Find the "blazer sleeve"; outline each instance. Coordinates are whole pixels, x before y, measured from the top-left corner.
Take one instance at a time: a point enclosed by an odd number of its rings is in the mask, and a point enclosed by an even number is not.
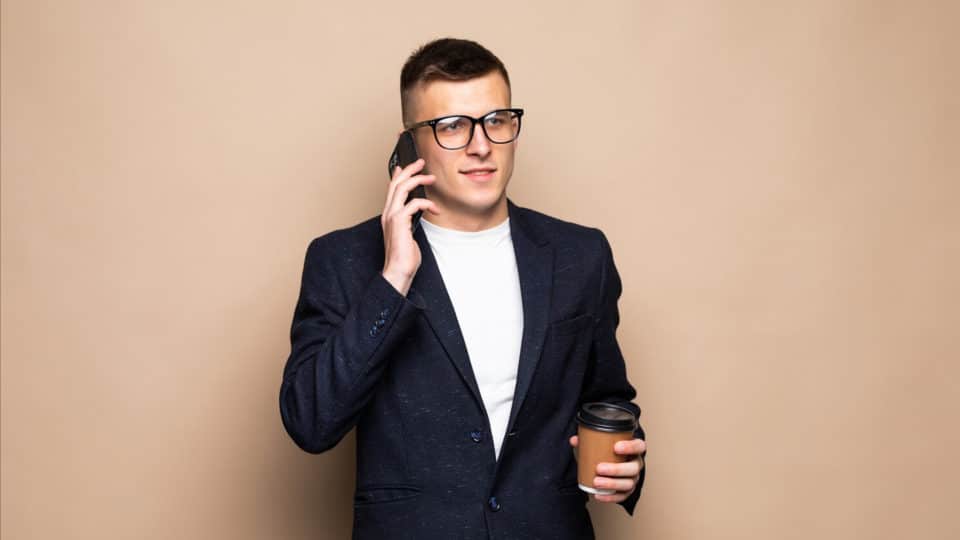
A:
[[[580,398],[580,403],[599,401],[614,403],[632,410],[639,421],[641,408],[632,402],[636,395],[635,388],[627,381],[625,362],[616,337],[616,331],[619,324],[619,313],[617,304],[622,292],[622,284],[614,262],[611,248],[605,235],[600,231],[602,253],[601,288],[588,365]],[[645,479],[646,465],[641,470],[636,488],[630,496],[619,504],[628,512],[632,516]],[[635,438],[646,439],[644,430],[639,424],[634,434]]]
[[[423,300],[412,289],[406,297],[397,290],[377,271],[355,298],[347,299],[347,290],[339,284],[348,280],[343,275],[349,271],[337,257],[337,246],[327,235],[314,239],[307,248],[298,300],[295,308],[290,335],[291,351],[284,368],[279,397],[280,413],[285,429],[298,446],[309,453],[319,453],[334,447],[355,424],[385,369],[391,353],[424,308]]]

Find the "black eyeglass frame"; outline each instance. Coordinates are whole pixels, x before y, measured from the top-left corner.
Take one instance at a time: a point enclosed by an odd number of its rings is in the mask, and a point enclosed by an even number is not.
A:
[[[440,147],[449,150],[458,150],[467,147],[472,141],[475,131],[476,124],[479,122],[486,138],[492,143],[497,144],[507,144],[514,141],[519,136],[522,125],[522,118],[524,111],[522,108],[506,108],[502,109],[496,109],[478,118],[471,117],[467,115],[458,114],[454,115],[448,115],[416,123],[405,129],[411,133],[416,129],[429,125],[432,129],[435,140]],[[467,141],[464,145],[453,148],[445,147],[439,140],[436,129],[437,123],[448,118],[464,118],[471,121],[470,134]],[[518,124],[517,127],[517,133],[508,141],[500,142],[492,140],[486,130],[484,119],[494,114],[506,111],[516,114]]]

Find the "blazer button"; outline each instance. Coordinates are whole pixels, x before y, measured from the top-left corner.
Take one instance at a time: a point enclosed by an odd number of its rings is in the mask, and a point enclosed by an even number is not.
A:
[[[497,512],[501,510],[502,506],[494,495],[488,501],[488,506],[493,512]]]
[[[386,318],[389,313],[389,310],[387,309],[383,309],[380,313],[380,317],[382,318]]]
[[[473,441],[473,442],[477,443],[481,442],[483,438],[482,435],[482,431],[478,430],[477,430],[470,432],[470,436]]]
[[[376,326],[378,326],[379,327],[384,325],[385,323],[385,319],[382,318],[375,321]]]
[[[372,327],[369,332],[369,334],[371,337],[375,336],[378,331],[377,327]]]

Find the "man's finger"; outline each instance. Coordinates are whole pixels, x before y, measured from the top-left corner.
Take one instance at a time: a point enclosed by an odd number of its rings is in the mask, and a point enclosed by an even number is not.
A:
[[[409,195],[418,185],[425,184],[430,184],[436,181],[435,175],[423,175],[417,174],[398,183],[393,192],[393,203],[401,210],[405,204]]]
[[[408,203],[408,204],[404,206],[401,212],[406,216],[409,217],[420,210],[426,210],[436,214],[440,213],[435,203],[429,199],[415,198]]]
[[[615,444],[614,450],[616,454],[625,455],[638,455],[644,453],[646,450],[646,444],[644,440],[640,439],[634,439],[626,441],[620,441]]]
[[[605,502],[618,503],[623,501],[627,499],[627,494],[617,493],[609,495],[599,494],[594,495],[595,499],[600,502]]]
[[[622,492],[630,492],[634,489],[636,481],[634,477],[628,478],[613,478],[601,476],[594,477],[594,487],[602,489],[613,489]]]
[[[638,475],[642,467],[641,466],[639,460],[634,460],[622,463],[616,463],[602,462],[597,465],[597,474],[609,477],[632,477]]]
[[[389,183],[391,185],[397,184],[408,178],[416,175],[425,165],[425,161],[423,158],[419,158],[405,167],[400,168],[399,164],[394,170],[394,173]]]
[[[413,176],[422,169],[425,161],[421,158],[404,168],[395,169],[395,173],[388,185],[387,195],[384,210],[384,214],[389,215],[399,210],[404,204],[406,199],[400,200],[397,196],[398,186],[405,180]]]

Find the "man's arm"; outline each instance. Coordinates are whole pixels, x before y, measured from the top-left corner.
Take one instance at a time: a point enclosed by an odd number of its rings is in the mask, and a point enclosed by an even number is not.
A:
[[[598,230],[601,237],[602,255],[602,273],[597,318],[591,346],[590,357],[580,398],[580,403],[599,401],[614,403],[628,408],[639,418],[640,408],[631,401],[636,397],[636,390],[627,380],[625,363],[616,336],[616,331],[619,324],[619,313],[617,304],[622,291],[622,286],[609,243],[603,232]],[[639,470],[639,477],[632,493],[624,500],[618,503],[632,516],[645,478],[646,466]],[[645,440],[645,432],[639,424],[635,432],[635,438]]]
[[[291,327],[291,353],[285,365],[279,399],[282,421],[287,431],[299,447],[310,453],[319,453],[334,447],[355,424],[360,413],[369,400],[393,350],[424,307],[415,293],[404,297],[378,271],[350,306],[333,263],[338,251],[328,235],[313,240],[307,249],[300,292]]]

